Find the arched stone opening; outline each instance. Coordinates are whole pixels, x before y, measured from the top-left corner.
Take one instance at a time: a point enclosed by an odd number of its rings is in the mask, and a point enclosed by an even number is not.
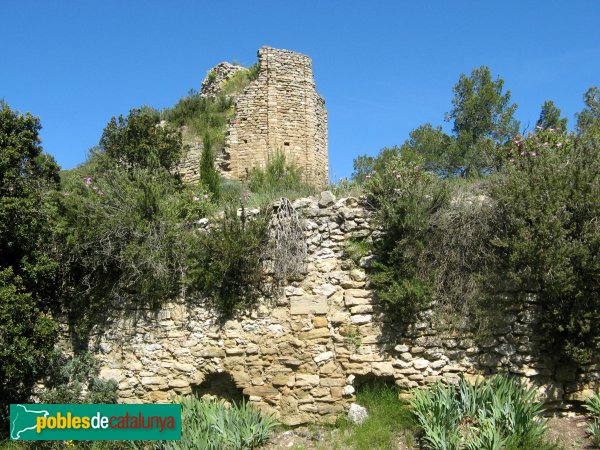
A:
[[[242,393],[244,392],[237,386],[233,377],[227,372],[215,372],[206,376],[206,377],[202,383],[196,385],[192,385],[192,393],[201,398],[207,396],[214,397],[239,404],[243,401],[248,402],[250,398]]]

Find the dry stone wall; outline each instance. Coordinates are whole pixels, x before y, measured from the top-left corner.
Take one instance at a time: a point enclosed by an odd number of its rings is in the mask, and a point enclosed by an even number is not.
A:
[[[400,325],[391,321],[379,306],[365,271],[373,258],[366,256],[357,265],[348,258],[344,250],[347,240],[371,235],[373,230],[368,213],[355,198],[337,199],[326,191],[321,197],[296,200],[294,205],[304,218],[305,236],[308,248],[308,262],[306,275],[284,287],[279,297],[265,300],[253,311],[223,323],[212,311],[199,304],[183,300],[165,305],[161,310],[122,314],[91,341],[102,364],[101,377],[118,381],[120,402],[170,402],[179,394],[208,393],[227,396],[233,392],[245,397],[255,406],[275,415],[290,426],[310,422],[331,423],[349,407],[361,382],[371,377],[378,377],[406,388],[421,386],[440,380],[456,381],[460,375],[475,381],[479,376],[507,370],[539,389],[540,396],[555,406],[566,407],[573,401],[581,400],[600,384],[600,365],[578,368],[558,365],[536,353],[536,338],[532,328],[537,304],[535,298],[508,307],[506,319],[493,335],[477,339],[467,333],[453,334],[440,330],[431,311],[424,311],[415,323]],[[499,293],[500,297],[508,299],[511,293]]]

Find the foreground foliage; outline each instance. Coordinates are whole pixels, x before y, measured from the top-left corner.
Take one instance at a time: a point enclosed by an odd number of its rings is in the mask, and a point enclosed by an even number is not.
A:
[[[345,434],[344,445],[340,447],[358,450],[369,450],[375,448],[383,450],[397,448],[398,434],[403,432],[406,445],[412,445],[412,434],[415,430],[415,425],[410,412],[406,403],[398,399],[398,388],[381,383],[369,384],[357,390],[356,402],[367,409],[369,416],[361,425],[353,425],[345,419],[338,422],[338,428]]]
[[[591,422],[589,426],[588,430],[592,438],[594,445],[600,448],[600,391],[595,391],[591,397],[587,399],[584,403],[584,407],[591,415]]]
[[[248,450],[259,447],[266,443],[270,433],[277,424],[274,419],[262,415],[247,403],[237,404],[226,406],[220,401],[199,399],[193,396],[180,398],[182,409],[182,441],[168,441],[160,447],[166,450]]]
[[[542,404],[535,402],[535,391],[526,388],[514,380],[502,375],[497,375],[471,385],[462,377],[456,387],[437,383],[427,390],[415,390],[411,405],[417,422],[422,431],[422,439],[429,450],[483,450],[547,448],[543,440],[547,428],[540,416],[543,410]]]
[[[58,187],[58,167],[52,158],[42,152],[39,134],[41,127],[39,119],[29,114],[20,114],[0,100],[0,400],[0,438],[7,430],[6,416],[9,404],[25,401],[30,394],[35,381],[46,374],[47,362],[56,338],[56,325],[48,314],[56,309],[58,287],[60,283],[59,263],[52,255],[53,227],[56,220],[56,210],[53,203],[51,192]]]
[[[264,212],[254,217],[249,217],[243,208],[238,216],[237,209],[230,209],[205,233],[198,233],[191,250],[195,257],[191,262],[187,276],[188,284],[197,292],[208,297],[216,309],[227,316],[254,305],[263,290],[263,262],[267,241],[267,231],[268,217]]]
[[[518,136],[510,144],[498,149],[498,160],[502,160],[502,170],[487,177],[473,182],[441,179],[402,157],[388,158],[383,171],[370,173],[364,184],[368,199],[376,211],[376,219],[383,231],[383,237],[371,246],[376,258],[371,268],[372,280],[380,298],[391,313],[408,321],[425,308],[435,306],[441,317],[461,317],[463,325],[476,318],[481,327],[501,319],[502,311],[494,311],[488,306],[498,304],[495,297],[503,286],[508,286],[516,301],[528,301],[535,298],[539,309],[534,320],[544,348],[557,356],[581,364],[588,364],[600,358],[600,264],[596,256],[600,250],[600,227],[597,219],[600,215],[600,132],[592,130],[578,138],[550,128],[540,129],[526,137]]]

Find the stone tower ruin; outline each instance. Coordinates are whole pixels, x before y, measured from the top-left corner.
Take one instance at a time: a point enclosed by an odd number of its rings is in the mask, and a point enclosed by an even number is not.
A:
[[[269,159],[278,152],[282,152],[302,169],[306,181],[320,188],[326,187],[328,183],[328,152],[327,113],[324,100],[316,91],[311,60],[308,56],[293,51],[262,47],[258,52],[259,75],[235,99],[235,113],[228,123],[223,153],[216,158],[223,177],[240,181],[252,167],[264,167]],[[201,94],[207,96],[216,95],[218,87],[237,72],[237,66],[222,62],[212,70],[212,80],[204,79]],[[201,151],[197,142],[190,150],[183,166],[182,174],[185,181],[198,181],[197,169]]]

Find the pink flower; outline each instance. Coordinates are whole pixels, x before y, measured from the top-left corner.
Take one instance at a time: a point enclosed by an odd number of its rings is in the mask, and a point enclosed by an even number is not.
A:
[[[84,180],[86,186],[89,187],[91,185],[92,179],[91,177],[85,177]]]
[[[71,194],[68,192],[63,192],[63,196],[68,196]]]
[[[105,194],[101,191],[99,191],[98,194],[102,196]]]
[[[549,127],[548,130],[548,131],[553,132],[554,130],[554,128],[553,127]]]
[[[541,126],[540,125],[536,125],[536,129],[541,130]]]
[[[400,179],[401,177],[402,176],[398,173],[397,175],[396,173],[396,179]]]
[[[557,142],[556,146],[559,147],[563,146],[562,145],[562,142]]]
[[[193,199],[194,201],[198,201],[201,199],[197,196],[194,196]]]
[[[536,152],[532,152],[531,155],[532,157],[536,157],[537,155],[537,153]]]
[[[525,156],[526,153],[525,152],[521,152],[520,155],[521,156]]]
[[[92,188],[93,190],[97,190],[97,186],[93,186]]]
[[[371,177],[371,175],[367,175],[366,178],[366,179],[370,179]]]
[[[208,200],[209,196],[208,194],[204,194],[204,199]]]
[[[511,163],[514,163],[515,161],[514,157],[513,159],[512,157],[510,160]]]
[[[547,141],[546,143],[545,141],[543,144],[543,147],[547,147],[548,145]]]

